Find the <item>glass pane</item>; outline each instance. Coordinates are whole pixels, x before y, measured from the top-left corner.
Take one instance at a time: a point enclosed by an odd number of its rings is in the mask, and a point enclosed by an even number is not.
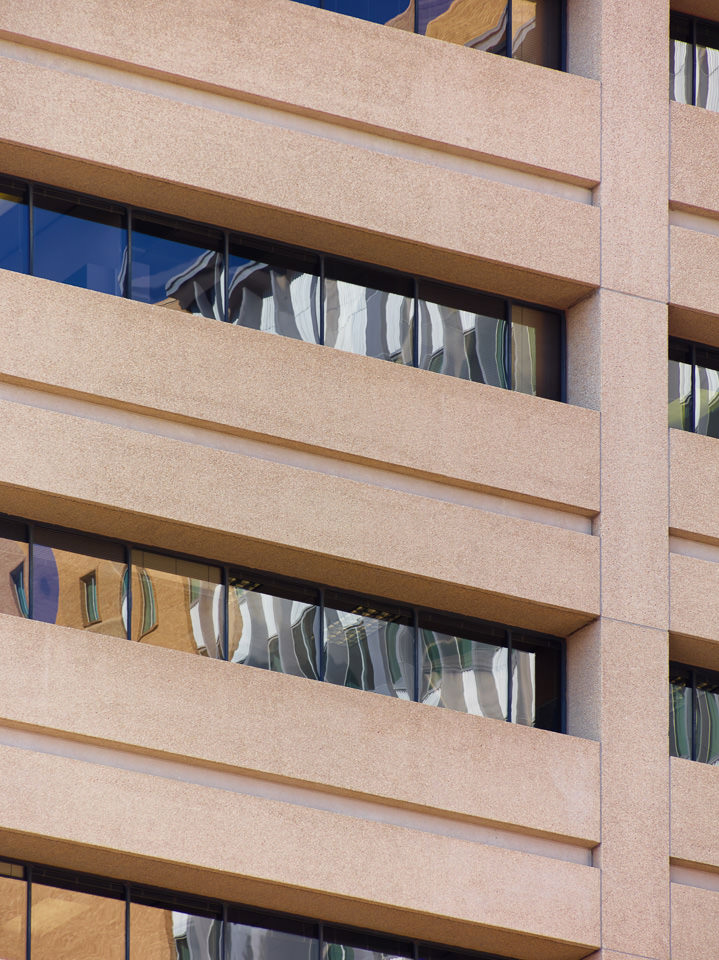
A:
[[[22,879],[22,868],[12,865],[0,861],[0,959],[5,960],[25,960],[26,900],[27,886]],[[7,874],[17,874],[18,879],[11,879]]]
[[[691,348],[687,345],[670,341],[669,348],[668,383],[669,427],[692,431],[692,377]]]
[[[116,295],[124,295],[127,264],[127,241],[126,216],[122,208],[84,200],[42,188],[34,190],[34,275],[72,285]]]
[[[325,925],[323,943],[322,960],[392,960],[402,958],[412,958],[414,953],[412,944],[388,937],[374,936],[370,934],[333,928]]]
[[[561,712],[561,647],[541,639],[532,640],[524,639],[520,632],[513,631],[512,670],[512,699],[511,720],[517,724],[561,732],[562,717]]]
[[[513,304],[511,308],[512,326],[512,389],[523,393],[556,400],[561,400],[561,365],[560,318],[554,313]]]
[[[696,683],[696,702],[695,759],[701,762],[712,764],[719,764],[719,682],[714,679],[705,679],[698,675]]]
[[[669,730],[670,756],[692,759],[692,695],[690,679],[683,671],[677,671],[670,668],[669,705]]]
[[[705,21],[696,21],[696,105],[713,110],[719,110],[719,25]]]
[[[561,0],[512,0],[512,56],[523,61],[557,69],[561,68]]]
[[[108,960],[125,960],[125,901],[32,883],[31,932],[32,960]]]
[[[319,261],[312,255],[291,255],[266,249],[245,247],[233,242],[230,247],[229,302],[228,320],[233,324],[282,335],[313,343],[319,343]],[[264,262],[263,256],[273,262],[271,266]]]
[[[133,221],[132,244],[132,298],[138,300],[221,320],[225,319],[224,298],[223,239],[219,232],[159,219],[136,217]]]
[[[670,99],[685,104],[693,104],[693,59],[692,44],[680,40],[671,40],[670,45]]]
[[[119,545],[76,534],[41,529],[36,529],[33,550],[33,585],[32,610],[34,619],[123,638],[127,637],[125,599],[126,566],[123,548]]]
[[[413,289],[411,280],[374,271],[369,268],[328,261],[326,265],[325,294],[325,344],[349,352],[411,365],[412,361],[412,335]]]
[[[0,519],[0,613],[28,617],[29,613],[29,585],[28,549],[25,524]]]
[[[221,922],[213,917],[133,903],[130,906],[130,960],[221,960]]]
[[[325,9],[377,23],[398,25],[392,22],[407,16],[408,6],[407,0],[323,0],[322,5]]]
[[[353,601],[339,594],[327,592],[325,596],[324,622],[325,680],[336,684],[383,694],[403,699],[414,699],[414,632],[411,613],[404,610],[380,607],[371,601]]]
[[[475,715],[501,719],[507,719],[507,698],[508,690],[507,653],[504,630],[493,627],[460,629],[455,633],[448,632],[449,628],[440,618],[423,615],[420,620],[420,632],[422,655],[422,673],[420,687],[420,701],[429,705],[446,707]]]
[[[27,202],[27,191],[24,185],[2,178],[0,182],[0,268],[25,273],[29,272],[29,218]]]
[[[223,606],[221,570],[217,567],[158,554],[137,550],[132,552],[132,639],[155,645],[216,658],[223,658]]]
[[[701,365],[702,355],[698,350],[696,355],[697,363],[695,370],[695,432],[706,436],[719,437],[719,371],[715,369]]]
[[[506,50],[507,6],[506,0],[417,0],[418,33],[481,50],[504,54]]]
[[[249,922],[240,922],[242,912],[230,908],[228,914],[226,960],[319,960],[319,945],[312,924],[291,921],[271,920],[272,927]]]
[[[506,363],[507,343],[507,325],[505,319],[505,302],[499,298],[457,290],[422,281],[419,286],[419,367],[448,375],[495,386],[507,387]]]
[[[319,627],[318,599],[314,591],[252,580],[238,573],[230,576],[228,604],[229,614],[229,658],[234,662],[294,675],[317,679],[317,639]]]

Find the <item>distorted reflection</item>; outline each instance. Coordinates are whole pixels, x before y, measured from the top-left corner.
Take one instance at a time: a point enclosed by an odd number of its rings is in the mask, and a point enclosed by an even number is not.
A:
[[[719,437],[719,370],[702,364],[706,356],[703,351],[697,349],[696,354],[694,405],[695,403],[695,419],[694,428],[696,433],[712,437]]]
[[[549,312],[514,304],[511,307],[511,363],[512,369],[511,388],[516,391],[535,396],[559,400],[561,396],[560,327],[557,316]]]
[[[405,960],[414,956],[411,944],[385,937],[338,929],[325,926],[321,960]]]
[[[6,520],[0,520],[0,613],[29,618],[29,570],[27,537],[24,524]]]
[[[459,378],[501,387],[508,387],[507,369],[508,333],[504,302],[492,297],[450,290],[435,284],[419,283],[420,299],[418,304],[419,336],[419,367]]]
[[[691,346],[670,341],[669,352],[668,379],[669,427],[693,431],[692,405],[692,355]]]
[[[696,26],[696,105],[716,111],[719,110],[719,25],[705,22],[697,21]]]
[[[120,296],[125,294],[128,244],[125,209],[106,204],[81,200],[59,192],[38,188],[33,193],[33,217],[34,275],[76,286]]]
[[[229,922],[226,929],[226,960],[318,960],[319,956],[318,940],[313,934],[313,928],[311,924],[288,920],[284,922],[278,919],[276,928],[237,922],[231,909],[228,915]]]
[[[506,53],[506,36],[508,13],[506,0],[417,0],[417,32],[435,38],[489,52]]]
[[[349,352],[410,365],[412,361],[412,339],[413,291],[411,282],[403,278],[386,276],[380,278],[375,272],[344,264],[328,263],[325,285],[325,325],[324,344]]]
[[[278,334],[313,343],[319,343],[319,266],[317,258],[307,255],[290,256],[274,253],[272,266],[258,259],[254,250],[231,244],[229,266],[229,322],[236,325]]]
[[[324,612],[325,680],[340,685],[379,693],[403,699],[414,699],[414,636],[411,614],[391,609],[383,610],[370,603],[359,603],[351,609],[343,609],[338,605],[343,601],[340,596],[327,592]]]
[[[29,222],[27,200],[27,189],[22,184],[16,184],[11,180],[0,178],[0,268],[25,273],[29,270]]]
[[[135,549],[132,553],[132,639],[155,645],[217,658],[223,657],[223,621],[222,578],[220,568],[201,563]]]
[[[31,927],[32,960],[96,960],[99,956],[104,960],[125,960],[125,899],[118,899],[32,883]]]
[[[512,649],[512,693],[511,716],[513,722],[521,725],[534,726],[536,721],[536,700],[535,696],[536,680],[535,676],[536,664],[536,654],[531,651]]]
[[[26,922],[26,885],[22,880],[22,868],[0,861],[0,957],[4,960],[26,960],[25,936]]]
[[[561,67],[561,0],[512,0],[511,20],[512,24],[512,57],[523,61],[554,68]]]
[[[240,575],[231,575],[229,582],[229,658],[234,662],[285,673],[317,679],[318,675],[316,650],[319,612],[314,591],[299,587],[295,590],[288,586],[270,588],[270,584],[252,581]]]
[[[152,217],[138,217],[133,220],[132,243],[132,281],[131,298],[219,320],[225,319],[224,298],[224,259],[222,251],[224,242],[219,232]]]
[[[704,763],[719,764],[719,681],[701,678],[696,683],[695,699],[695,759]]]
[[[693,49],[691,43],[681,39],[673,39],[670,43],[670,99],[679,103],[692,104],[693,100]]]
[[[132,903],[130,909],[130,960],[221,960],[221,922],[218,918],[141,904]]]
[[[692,759],[692,727],[693,721],[692,690],[689,678],[681,672],[670,671],[669,702],[669,726],[670,756]]]
[[[420,692],[420,701],[427,704],[445,707],[475,715],[499,719],[507,719],[508,666],[506,646],[446,633],[423,626],[420,631],[422,646],[422,672]],[[489,629],[490,639],[504,640],[504,631]]]

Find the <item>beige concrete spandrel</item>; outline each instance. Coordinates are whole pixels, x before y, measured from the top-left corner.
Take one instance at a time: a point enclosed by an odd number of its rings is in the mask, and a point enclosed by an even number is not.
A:
[[[719,236],[675,225],[670,227],[671,268],[670,275],[670,292],[669,299],[671,304],[716,316],[719,312],[719,283],[717,279],[719,267]]]
[[[491,157],[503,164],[531,168],[589,186],[599,181],[599,85],[590,81],[390,28],[280,0],[246,0],[230,9],[220,0],[164,3],[160,15],[156,4],[94,0],[81,6],[50,0],[40,15],[28,5],[16,4],[2,11],[0,26],[6,38],[79,57],[79,69],[91,70],[91,63],[110,64],[136,77],[146,75],[174,81],[178,100],[190,95],[183,89],[216,91],[240,101],[276,106],[290,113],[283,122],[292,124],[291,114],[312,116],[362,130],[378,131],[389,138],[442,145],[440,149]],[[173,24],[173,42],[167,43],[167,23]],[[552,136],[546,136],[546,118],[552,116]]]
[[[0,314],[7,345],[0,358],[0,379],[94,400],[102,404],[197,424],[224,434],[254,438],[276,445],[265,455],[283,459],[278,445],[448,484],[564,506],[589,515],[599,510],[599,417],[595,412],[313,345],[0,270]],[[38,395],[37,403],[52,405],[52,397]]]
[[[719,346],[719,308],[716,313],[711,313],[678,306],[669,305],[669,335],[676,337],[714,346]]]
[[[410,602],[472,614],[562,635],[593,618],[598,611],[598,542],[587,534],[283,464],[12,402],[0,402],[6,451],[0,474],[4,508],[8,512],[192,554]],[[574,575],[565,576],[569,562]],[[33,435],[32,448],[24,440]]]
[[[594,868],[300,806],[96,764],[4,746],[0,748],[0,773],[7,786],[0,800],[0,835],[7,855],[43,850],[43,862],[53,862],[61,845],[66,868],[101,862],[103,875],[150,882],[157,876],[154,860],[162,864],[163,885],[172,885],[174,864],[183,890],[189,882],[193,893],[216,895],[266,908],[346,923],[350,911],[353,924],[475,949],[498,950],[526,960],[572,960],[586,955],[598,942],[599,873]],[[518,889],[523,895],[523,911],[514,909]],[[431,862],[431,871],[417,867]]]
[[[310,134],[101,82],[5,59],[0,62],[0,81],[8,95],[0,120],[0,166],[8,173],[48,179],[52,183],[217,224],[401,268],[407,267],[409,245],[415,251],[413,270],[449,281],[461,273],[467,284],[563,308],[598,284],[599,211],[590,205],[427,162],[326,139]],[[78,111],[89,119],[81,127],[74,122]],[[242,143],[242,163],[230,145]],[[448,217],[448,211],[465,211],[462,215]],[[53,157],[61,158],[53,175]]]
[[[677,649],[673,654],[676,659],[719,670],[719,649],[716,645],[719,640],[719,563],[696,557],[672,553],[670,560],[671,587],[670,628],[673,633],[683,635],[683,639],[675,641],[682,652]],[[713,641],[708,646],[706,641]]]
[[[713,494],[719,461],[719,442],[713,438],[670,428],[670,528],[674,531],[689,534],[699,539],[719,540],[719,507]]]
[[[672,927],[671,943],[672,951],[672,960],[715,960],[719,933],[719,891],[700,888],[693,886],[671,883]]]
[[[2,724],[138,754],[179,760],[202,779],[202,770],[233,772],[305,789],[303,804],[313,805],[307,790],[317,791],[315,805],[322,807],[330,793],[336,808],[343,809],[343,798],[371,801],[376,819],[388,819],[382,809],[390,806],[445,817],[437,832],[452,829],[447,817],[456,817],[467,823],[499,824],[516,831],[570,841],[589,849],[599,840],[599,747],[588,741],[245,666],[211,660],[47,624],[0,615],[0,716]]]
[[[716,20],[717,16],[717,10],[714,0],[672,0],[671,7],[672,11],[677,11],[704,18],[711,20]]]
[[[719,211],[719,188],[716,182],[715,172],[719,158],[719,115],[714,111],[672,101],[671,106],[671,168],[670,201],[673,206],[716,215]],[[711,19],[716,20],[717,14],[716,6],[712,3],[713,13]]]
[[[690,864],[701,864],[719,868],[719,841],[716,830],[716,812],[719,807],[719,780],[716,769],[712,765],[671,757],[671,789],[672,807],[671,830],[671,850],[672,860]]]

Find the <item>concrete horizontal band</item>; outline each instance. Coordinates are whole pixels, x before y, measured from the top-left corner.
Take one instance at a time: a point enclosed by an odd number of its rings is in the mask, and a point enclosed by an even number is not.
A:
[[[719,935],[719,891],[709,890],[681,883],[671,883],[671,960],[715,960],[717,939]]]
[[[596,743],[238,665],[8,616],[0,616],[0,672],[3,691],[0,722],[9,726],[136,754],[180,762],[196,771],[186,779],[230,772],[260,778],[304,793],[303,805],[353,811],[358,800],[375,810],[361,815],[440,832],[451,829],[450,816],[461,822],[456,827],[485,840],[489,833],[470,829],[475,825],[516,831],[513,842],[504,834],[494,842],[573,860],[571,850],[552,850],[550,843],[588,848],[599,842],[598,747]],[[427,816],[444,820],[445,827],[430,825]],[[410,810],[425,816],[425,826],[410,814]],[[540,836],[548,838],[544,845],[531,845]]]
[[[0,60],[0,78],[9,96],[0,122],[0,168],[14,173],[193,218],[432,276],[559,307],[568,305],[598,285],[599,210],[593,206],[404,157],[394,156],[237,116],[13,60]],[[79,109],[91,120],[81,128],[72,121]],[[472,210],[472,216],[447,217],[447,210]],[[242,143],[242,162],[238,164],[234,145]],[[283,161],[288,155],[293,158],[291,172]]]
[[[115,66],[130,76],[170,79],[180,90],[214,91],[231,98],[281,107],[286,111],[368,131],[380,131],[394,139],[435,144],[445,153],[453,150],[493,157],[505,164],[531,168],[590,187],[599,181],[599,83],[499,57],[280,0],[245,0],[229,19],[221,2],[166,3],[160,18],[149,3],[134,4],[131,14],[117,0],[91,4],[82,14],[52,0],[39,18],[20,8],[3,12],[2,35],[17,42],[71,55],[81,62]],[[266,51],[255,39],[258,21],[265,37],[286,38],[286,42],[273,44],[273,70],[267,70]],[[194,40],[185,46],[165,43],[166,18],[172,21],[179,37],[186,30]],[[546,136],[546,117],[552,115],[552,137]],[[204,25],[201,37],[195,27],[198,21]],[[344,52],[340,59],[332,54],[338,48]]]
[[[719,236],[709,232],[703,232],[686,226],[672,225],[670,229],[670,305],[697,313],[711,314],[715,317],[719,312],[719,283],[717,279],[719,267]],[[716,342],[715,336],[710,342]]]
[[[161,863],[164,886],[171,886],[176,871],[182,878],[181,890],[191,883],[192,891],[344,923],[350,909],[353,924],[387,930],[476,949],[498,949],[527,960],[580,958],[599,942],[599,872],[590,867],[365,820],[261,798],[7,746],[0,746],[0,775],[8,787],[0,800],[0,840],[7,855],[42,856],[52,862],[61,846],[64,866],[88,869],[101,862],[104,874],[152,882]],[[516,895],[521,888],[523,909],[516,911]]]
[[[719,116],[715,111],[672,102],[670,106],[671,112],[671,163],[670,204],[685,209],[719,216],[719,188],[716,181],[715,171],[719,162]],[[714,7],[712,19],[716,19],[716,11]]]
[[[0,271],[0,312],[8,346],[0,359],[0,379],[86,399],[127,411],[136,411],[272,444],[266,455],[282,458],[281,447],[290,448],[299,464],[302,452],[377,468],[414,478],[541,503],[547,507],[592,515],[599,510],[599,417],[596,412],[319,347],[18,274]],[[339,469],[339,464],[324,463],[328,472]]]
[[[672,806],[671,829],[671,852],[673,860],[698,867],[719,869],[719,840],[715,830],[716,812],[719,807],[719,782],[717,782],[716,769],[710,765],[676,758],[671,758],[671,786]],[[714,889],[719,888],[719,874],[714,874]],[[691,882],[695,885],[703,885],[695,879]]]
[[[713,494],[713,490],[719,458],[719,443],[713,438],[673,429],[669,431],[670,473],[670,518],[669,525],[672,531],[680,535],[684,534],[689,538],[719,541],[719,507]]]

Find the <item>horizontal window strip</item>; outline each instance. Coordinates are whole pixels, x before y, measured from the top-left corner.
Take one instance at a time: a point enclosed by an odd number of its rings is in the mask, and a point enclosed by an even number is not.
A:
[[[564,646],[560,639],[506,626],[249,570],[222,563],[187,557],[9,517],[0,517],[0,612],[194,654],[523,725],[563,732]]]
[[[145,960],[149,956],[180,960],[243,960],[253,956],[271,960],[390,960],[395,957],[410,960],[512,960],[494,955],[458,950],[438,944],[343,926],[329,925],[312,919],[276,913],[252,907],[14,860],[0,860],[0,900],[3,906],[3,923],[0,927],[0,955],[6,960],[25,960],[31,956],[51,956],[57,960],[73,960],[78,956],[101,956],[107,960]]]
[[[669,668],[670,755],[713,765],[719,765],[719,672],[680,663],[671,662]]]
[[[702,435],[719,438],[719,348],[674,338],[669,339],[668,387],[669,426]]]
[[[672,11],[670,17],[670,99],[678,102],[702,107],[714,111],[719,111],[719,23]]]
[[[557,311],[348,260],[129,207],[9,177],[0,177],[0,269],[7,269],[290,338],[554,400],[564,399],[563,316]]]

